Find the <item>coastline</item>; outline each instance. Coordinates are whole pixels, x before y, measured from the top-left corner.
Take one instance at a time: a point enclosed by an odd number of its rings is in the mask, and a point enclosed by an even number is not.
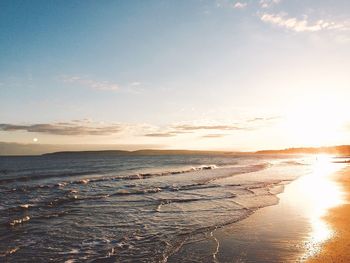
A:
[[[308,263],[325,262],[350,262],[350,164],[346,168],[336,174],[334,179],[342,186],[344,194],[345,203],[339,206],[333,208],[329,210],[324,219],[332,228],[335,234],[332,238],[325,242],[321,248],[321,252],[311,258],[307,261]]]

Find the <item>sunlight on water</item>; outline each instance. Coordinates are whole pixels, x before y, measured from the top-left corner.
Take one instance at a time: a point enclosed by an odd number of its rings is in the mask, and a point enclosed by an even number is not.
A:
[[[343,194],[340,185],[331,179],[331,175],[342,168],[342,165],[334,164],[329,156],[321,155],[323,156],[317,156],[313,168],[313,172],[309,175],[301,178],[300,183],[303,192],[305,191],[306,195],[304,195],[305,199],[303,203],[307,215],[310,220],[312,230],[311,231],[307,244],[308,254],[307,252],[307,257],[314,255],[320,250],[320,245],[333,236],[333,231],[324,219],[324,217],[329,209],[339,205],[344,202]]]

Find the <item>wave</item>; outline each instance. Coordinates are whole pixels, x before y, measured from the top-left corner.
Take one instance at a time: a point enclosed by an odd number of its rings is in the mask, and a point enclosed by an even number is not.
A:
[[[188,169],[171,171],[168,171],[156,173],[141,173],[130,175],[128,175],[123,177],[119,177],[117,178],[124,179],[128,179],[132,180],[137,179],[145,179],[158,176],[163,176],[180,174],[197,171],[206,170],[210,170],[219,168],[218,166],[214,165],[201,165],[197,167],[192,167]]]
[[[237,167],[236,166],[236,170],[233,171],[220,176],[217,176],[213,178],[200,179],[199,182],[204,184],[211,183],[218,180],[227,178],[231,177],[235,175],[242,174],[250,173],[260,171],[268,168],[272,166],[272,164],[270,163],[263,163],[259,164],[245,166]]]
[[[80,196],[77,189],[66,189],[70,185],[84,185],[97,182],[105,182],[119,180],[128,180],[134,176],[132,175],[122,177],[118,176],[111,176],[100,178],[89,178],[73,181],[69,181],[52,184],[28,186],[22,186],[10,189],[11,192],[26,192],[29,194],[40,189],[49,189],[54,188],[60,191],[54,193],[60,195],[59,197],[33,204],[23,204],[20,206],[9,208],[8,211],[19,211],[29,209],[34,209],[42,207],[51,208],[60,206],[75,202],[83,202],[87,200],[96,200],[116,196],[140,195],[147,194],[154,194],[165,191],[169,192],[194,191],[220,187],[214,181],[240,174],[254,172],[269,167],[270,163],[264,163],[262,164],[252,165],[241,167],[234,167],[234,169],[225,171],[223,175],[217,175],[216,173],[214,178],[195,179],[195,183],[182,185],[170,185],[153,187],[139,188],[140,187],[134,188],[134,185],[126,185],[114,192],[107,192],[103,194],[99,194],[86,196]],[[214,165],[203,165],[196,167],[192,167],[191,169],[157,173],[142,174],[141,177],[145,178],[168,175],[174,175],[187,172],[217,169],[226,167],[218,167]],[[249,189],[241,189],[251,193],[253,191]]]
[[[302,166],[309,165],[309,164],[298,161],[290,160],[289,161],[285,161],[281,163],[283,164],[292,165],[298,165]]]
[[[12,220],[8,223],[11,226],[15,226],[19,224],[22,224],[29,221],[31,218],[29,216],[25,216],[25,217]]]
[[[161,212],[161,208],[162,206],[171,204],[176,203],[186,203],[195,202],[212,201],[226,199],[234,198],[238,195],[232,194],[230,195],[216,197],[200,198],[182,198],[184,199],[179,198],[175,198],[171,199],[172,198],[166,199],[161,199],[159,204],[156,209],[157,212]]]
[[[11,248],[5,251],[4,253],[0,254],[0,257],[7,257],[11,255],[12,254],[16,253],[20,248],[21,247],[13,247],[15,248]]]
[[[38,189],[63,188],[71,184],[83,185],[85,184],[103,182],[113,181],[136,180],[146,179],[155,177],[160,176],[165,176],[181,174],[197,171],[206,170],[210,170],[220,168],[215,165],[201,165],[197,167],[192,167],[188,169],[180,170],[168,171],[152,173],[140,173],[125,175],[110,176],[100,177],[102,176],[97,177],[87,178],[76,180],[69,181],[65,181],[53,184],[46,184],[27,186],[20,186],[14,187],[9,190],[11,192],[15,192],[17,191],[22,192],[26,192]],[[27,181],[30,179],[27,177],[21,177],[17,178],[5,179],[0,179],[0,184],[5,182],[7,183],[19,181]],[[46,177],[41,177],[35,175],[34,180],[51,178],[57,176],[50,176]],[[64,178],[65,177],[77,175],[79,176],[83,174],[79,173],[74,173],[69,175],[65,174]]]
[[[29,210],[33,213],[38,212],[41,218],[51,218],[52,216],[41,215],[44,210],[42,209],[48,209],[57,208],[71,203],[80,202],[84,202],[88,200],[95,200],[104,199],[115,196],[137,195],[148,194],[155,194],[164,191],[170,192],[203,190],[205,189],[218,188],[218,193],[220,193],[220,188],[224,191],[231,190],[239,190],[242,196],[242,191],[246,191],[248,194],[257,195],[254,189],[268,188],[269,186],[278,184],[284,181],[272,181],[267,183],[249,184],[242,185],[242,184],[223,185],[211,184],[193,184],[178,186],[174,186],[154,187],[139,189],[130,189],[122,188],[113,193],[108,193],[83,196],[79,196],[76,190],[65,192],[65,195],[51,199],[35,203],[25,203],[6,209],[11,213],[17,212],[19,213],[23,213]],[[127,202],[142,202],[147,206],[149,205],[156,206],[155,211],[160,213],[163,206],[178,203],[202,202],[236,198],[237,194],[227,191],[225,195],[215,196],[203,196],[194,198],[157,198],[154,200],[142,200],[138,201],[130,200],[124,200]],[[23,218],[12,220],[9,225],[14,226],[29,221],[29,217],[23,217]],[[118,200],[118,202],[124,202],[122,200]],[[37,214],[34,218],[38,218]]]
[[[192,167],[188,169],[169,171],[150,173],[138,173],[126,175],[122,175],[102,177],[95,177],[86,179],[86,178],[79,180],[74,181],[70,181],[69,183],[76,184],[86,184],[90,182],[99,182],[113,180],[130,180],[145,179],[157,176],[161,176],[181,174],[195,171],[216,169],[219,167],[213,164],[209,165],[201,165],[196,167]],[[4,178],[0,179],[0,184],[6,184],[14,182],[18,182],[31,181],[54,178],[80,176],[98,174],[96,173],[102,174],[104,173],[98,170],[86,172],[78,172],[47,174],[32,174],[32,175],[9,178]],[[48,187],[52,187],[57,186],[61,187],[68,183],[68,182],[63,182],[53,186],[51,185],[45,186],[36,186],[41,188]]]
[[[28,215],[14,219],[11,220],[4,224],[7,226],[12,228],[15,227],[22,225],[25,223],[29,223],[31,221],[43,219],[50,219],[54,218],[61,217],[68,214],[70,212],[66,211],[58,211],[60,212],[48,213],[46,212],[33,215],[30,216]]]
[[[48,179],[58,177],[62,177],[79,176],[93,174],[100,171],[92,171],[90,172],[71,172],[67,174],[67,173],[44,174],[32,174],[27,176],[23,176],[10,178],[4,178],[0,179],[0,184],[6,184],[14,182],[23,182],[39,180],[44,179]]]
[[[339,158],[335,161],[331,161],[334,163],[346,164],[350,163],[350,159],[348,158],[343,158],[341,159]]]
[[[144,203],[143,206],[154,206],[154,210],[152,209],[155,213],[166,212],[170,211],[164,211],[164,207],[173,204],[182,204],[194,202],[202,202],[236,198],[238,196],[233,192],[228,192],[231,190],[240,190],[239,194],[242,195],[246,190],[247,194],[258,195],[253,189],[266,188],[273,183],[280,183],[278,182],[268,182],[257,184],[239,184],[223,185],[214,183],[216,180],[229,177],[234,175],[258,171],[270,167],[269,163],[253,165],[239,167],[234,167],[234,169],[223,170],[223,175],[219,175],[215,174],[216,177],[198,181],[192,184],[178,185],[169,185],[154,187],[145,187],[139,186],[135,188],[135,185],[126,185],[114,192],[108,192],[84,196],[79,194],[78,190],[72,189],[67,189],[66,186],[70,184],[88,184],[92,182],[101,181],[115,180],[115,177],[95,178],[84,179],[47,185],[31,186],[20,189],[26,191],[32,190],[36,187],[41,188],[48,188],[55,187],[61,189],[58,193],[49,191],[50,194],[59,195],[58,197],[50,198],[34,203],[25,203],[12,207],[8,208],[8,212],[16,212],[18,217],[8,222],[7,225],[13,227],[24,224],[33,219],[48,219],[63,215],[67,212],[63,211],[56,212],[58,207],[61,210],[67,210],[66,205],[77,202],[84,202],[88,200],[93,200],[104,199],[116,196],[139,195],[149,194],[152,195],[161,192],[174,192],[195,191],[214,188],[218,188],[217,193],[228,190],[224,195],[207,196],[200,194],[200,197],[180,198],[162,198],[158,196],[153,200],[147,200],[119,199],[118,202],[139,202]],[[201,166],[185,171],[193,171],[217,169],[219,167],[213,166]],[[160,176],[166,174],[174,174],[183,173],[185,170],[150,174],[146,174],[146,176]],[[45,213],[54,208],[54,213]],[[233,202],[240,206],[241,205],[233,200]],[[212,174],[203,173],[207,176]],[[27,210],[31,215],[27,215]],[[244,210],[244,206],[240,207]]]

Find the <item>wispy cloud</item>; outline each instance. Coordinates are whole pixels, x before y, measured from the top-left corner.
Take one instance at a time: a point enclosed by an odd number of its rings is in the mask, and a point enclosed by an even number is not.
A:
[[[233,7],[237,9],[245,9],[243,8],[247,7],[247,3],[245,2],[236,2]]]
[[[124,127],[119,124],[114,124],[106,125],[102,124],[90,123],[83,121],[79,122],[75,121],[73,122],[45,123],[33,124],[24,125],[8,124],[0,124],[0,131],[5,131],[9,132],[18,131],[22,131],[40,133],[56,135],[70,135],[68,136],[77,135],[109,135],[118,133],[122,131]]]
[[[221,138],[227,136],[227,134],[205,134],[207,135],[203,135],[202,138]]]
[[[248,3],[245,1],[238,1],[234,2],[231,0],[216,0],[215,2],[217,7],[220,8],[228,8],[243,9],[247,7]]]
[[[304,13],[300,13],[300,15],[295,16],[291,16],[286,12],[282,10],[280,12],[272,11],[279,7],[282,0],[259,0],[255,2],[242,1],[238,1],[234,2],[227,0],[216,0],[217,7],[228,8],[243,9],[247,7],[249,2],[249,7],[255,11],[261,21],[265,23],[292,31],[297,32],[306,32],[331,31],[350,31],[350,19],[337,19],[334,15],[332,19],[330,15],[327,16],[327,19],[320,19],[310,18]],[[339,42],[348,42],[348,38],[344,37],[338,37]]]
[[[194,123],[189,123],[175,124],[171,125],[161,128],[159,127],[154,131],[143,134],[143,136],[152,137],[172,137],[183,134],[194,134],[198,133],[200,134],[206,131],[220,132],[221,131],[230,131],[247,130],[251,128],[243,125],[246,123],[242,123],[242,127],[239,126],[239,124],[235,125],[212,124],[200,124],[193,122]],[[208,138],[223,136],[224,135],[215,133],[211,134],[208,134]],[[206,138],[206,135],[202,136]]]
[[[120,89],[119,85],[111,82],[105,81],[99,81],[83,77],[77,76],[62,76],[62,81],[66,83],[70,83],[75,84],[89,88],[97,90],[114,91],[116,91]]]
[[[229,123],[211,122],[195,121],[182,123],[178,123],[170,125],[163,127],[149,126],[148,132],[144,132],[141,136],[160,138],[174,137],[179,135],[186,134],[190,135],[193,134],[198,135],[203,138],[218,138],[230,135],[230,133],[234,132],[245,131],[252,131],[268,127],[275,124],[281,117],[257,117]],[[207,132],[209,134],[202,134]]]
[[[194,122],[171,124],[162,127],[149,124],[108,123],[102,122],[97,122],[90,119],[74,120],[62,122],[44,123],[19,124],[9,123],[0,123],[0,131],[9,132],[23,131],[33,133],[40,133],[53,135],[74,136],[90,135],[99,136],[105,136],[117,134],[123,135],[127,134],[129,135],[161,138],[172,137],[184,134],[198,134],[208,138],[219,137],[226,136],[221,132],[244,131],[250,131],[260,129],[274,124],[279,117],[258,117],[249,119],[230,124],[217,122],[213,123]],[[207,131],[212,132],[206,135],[202,134]]]
[[[178,132],[181,131],[191,132],[200,131],[218,131],[216,132],[225,131],[250,131],[259,129],[273,125],[282,118],[274,115],[273,117],[256,117],[252,118],[229,123],[230,124],[214,123],[215,124],[209,123],[189,123],[179,124],[171,126],[172,129]]]
[[[151,133],[145,134],[142,136],[151,137],[173,137],[177,135],[177,133],[171,132],[160,132],[158,133]]]
[[[250,119],[247,120],[248,124],[249,122],[253,123],[262,122],[268,123],[269,122],[276,121],[282,118],[281,116],[274,116],[272,117],[257,117]]]
[[[271,13],[263,13],[260,17],[261,21],[283,28],[297,32],[315,32],[323,30],[344,30],[349,28],[345,22],[336,22],[332,21],[318,20],[314,22],[310,22],[307,16],[305,16],[301,19],[294,17],[289,17],[287,13],[269,14]]]
[[[272,7],[272,6],[280,3],[282,1],[280,0],[260,0],[259,3],[262,8],[268,8]]]
[[[141,84],[141,82],[135,81],[136,82],[132,82],[131,81],[130,86],[140,86]]]
[[[181,125],[177,125],[173,127],[174,129],[179,130],[191,131],[200,130],[241,130],[245,128],[233,125],[207,125],[183,124]]]
[[[172,137],[183,134],[189,134],[193,132],[189,131],[188,131],[176,129],[172,126],[162,127],[149,126],[145,128],[148,129],[152,129],[152,131],[150,131],[147,133],[142,134],[142,136],[151,137]]]

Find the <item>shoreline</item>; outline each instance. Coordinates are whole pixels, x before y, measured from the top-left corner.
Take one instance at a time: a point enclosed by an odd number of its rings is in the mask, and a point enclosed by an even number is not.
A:
[[[278,194],[279,204],[267,206],[257,210],[252,214],[243,220],[213,231],[203,240],[185,245],[176,254],[171,256],[169,262],[178,262],[185,259],[183,255],[193,254],[195,260],[219,262],[321,262],[350,262],[349,260],[341,261],[329,260],[332,256],[321,260],[319,255],[323,250],[325,244],[334,237],[333,226],[326,221],[325,215],[331,213],[344,203],[342,187],[336,180],[338,173],[350,173],[350,167],[342,167],[338,164],[331,163],[327,160],[321,160],[314,167],[311,173],[300,177],[284,186],[284,191]],[[202,258],[196,258],[196,255],[207,255]],[[342,253],[346,252],[347,247],[343,247]],[[350,179],[348,179],[349,187],[348,192],[350,192]],[[348,206],[344,210],[350,210]]]
[[[344,195],[344,204],[331,208],[323,218],[326,222],[330,225],[334,232],[334,236],[323,244],[319,253],[307,260],[308,263],[325,262],[350,262],[350,164],[347,167],[340,171],[336,174],[334,180],[340,184],[342,188]]]
[[[314,167],[314,171],[310,174],[302,176],[286,185],[284,191],[277,195],[280,202],[276,205],[270,206],[259,209],[249,217],[231,226],[216,231],[215,236],[223,248],[216,254],[220,262],[229,262],[232,258],[238,262],[323,262],[350,262],[350,166],[335,167],[342,164],[332,164],[322,159],[319,164]]]

